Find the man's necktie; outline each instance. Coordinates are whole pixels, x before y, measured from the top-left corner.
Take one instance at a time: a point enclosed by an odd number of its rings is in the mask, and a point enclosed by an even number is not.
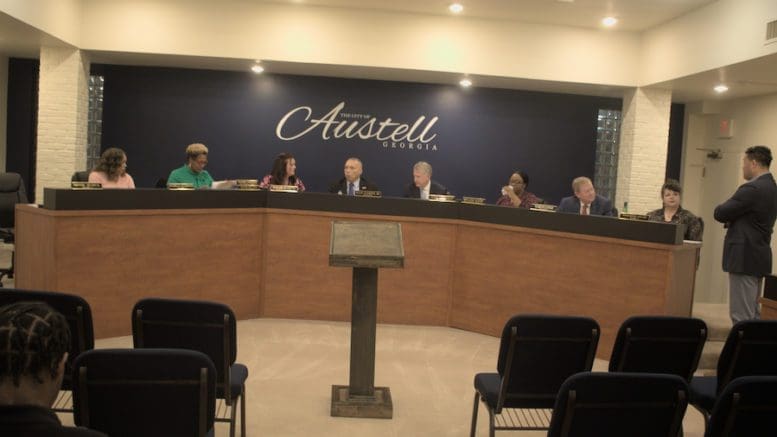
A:
[[[354,183],[349,183],[348,188],[348,196],[353,196],[354,194]]]
[[[589,204],[584,204],[583,207],[583,215],[588,215],[590,214],[589,209]]]

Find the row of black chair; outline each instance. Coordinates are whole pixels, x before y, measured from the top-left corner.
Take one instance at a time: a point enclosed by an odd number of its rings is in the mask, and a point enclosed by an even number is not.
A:
[[[636,400],[649,393],[638,388],[642,384],[651,384],[640,379],[645,374],[652,374],[656,386],[667,384],[678,391],[663,399],[684,413],[688,400],[705,415],[705,422],[719,423],[709,418],[721,393],[736,378],[755,375],[777,375],[777,321],[753,321],[741,322],[732,328],[720,357],[717,377],[694,377],[707,334],[706,324],[699,319],[678,317],[640,316],[627,319],[620,328],[611,355],[609,370],[614,376],[580,376],[573,380],[582,387],[601,385],[595,392],[599,394],[612,394],[612,406],[621,403],[629,396]],[[492,437],[496,430],[558,429],[553,424],[556,418],[572,411],[565,402],[579,403],[580,397],[564,398],[560,391],[564,383],[574,375],[591,370],[599,338],[599,327],[595,320],[583,317],[523,315],[511,318],[504,327],[501,339],[496,373],[481,373],[474,376],[475,395],[470,436],[475,435],[479,402],[484,402],[489,413],[489,432]],[[631,416],[612,408],[606,413],[609,422],[601,418],[588,423],[604,430],[614,421],[634,429],[625,435],[676,435],[674,417],[665,414],[663,425],[666,433],[639,434],[641,430],[656,429],[640,425],[639,419],[617,421]],[[643,405],[654,405],[650,399],[642,399]],[[608,409],[588,406],[600,413]],[[593,401],[582,404],[599,405]],[[601,398],[598,404],[608,404]],[[550,435],[576,435],[554,433]],[[596,399],[598,395],[586,395]],[[599,431],[595,435],[607,435]]]
[[[184,379],[174,384],[165,384],[168,392],[158,391],[156,400],[165,400],[176,391],[175,386],[198,384],[206,394],[212,391],[217,399],[223,399],[229,411],[229,418],[214,417],[214,408],[207,400],[205,415],[206,431],[211,429],[213,420],[230,423],[230,437],[235,435],[237,403],[240,403],[241,435],[245,437],[245,384],[248,374],[247,367],[236,362],[237,349],[236,318],[230,307],[219,303],[152,298],[141,299],[132,310],[133,342],[134,350],[94,350],[94,335],[90,305],[81,297],[63,293],[7,289],[0,292],[0,306],[21,301],[43,301],[64,315],[70,326],[72,341],[62,390],[65,394],[72,392],[73,410],[66,408],[67,400],[55,402],[54,411],[73,411],[76,424],[90,427],[114,435],[140,435],[125,432],[126,426],[144,427],[146,435],[171,435],[169,425],[126,415],[133,423],[127,424],[107,413],[107,405],[113,405],[116,412],[139,407],[150,415],[166,410],[154,408],[146,395],[152,381]],[[113,393],[126,393],[124,397],[109,396],[121,405],[108,403],[108,385],[117,389]],[[199,423],[184,415],[184,427]],[[201,385],[199,374],[205,368],[205,386]],[[171,416],[167,423],[174,424],[175,414]],[[197,352],[180,354],[180,349]],[[203,366],[203,357],[211,364]],[[209,382],[214,384],[213,390],[208,389]],[[175,367],[181,362],[180,372]],[[126,394],[134,389],[134,395]]]

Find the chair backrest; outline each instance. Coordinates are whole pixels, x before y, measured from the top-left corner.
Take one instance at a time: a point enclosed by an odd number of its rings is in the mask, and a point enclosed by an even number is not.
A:
[[[14,228],[15,220],[15,205],[18,203],[27,203],[27,197],[23,182],[20,174],[16,173],[0,173],[0,228]]]
[[[600,333],[599,326],[595,320],[583,317],[536,315],[518,315],[510,319],[503,328],[497,366],[498,373],[503,377],[501,391],[495,412],[499,413],[502,407],[552,408],[559,388],[569,376],[582,371],[589,371],[592,367]]]
[[[90,306],[82,297],[70,294],[56,292],[13,289],[3,289],[0,293],[0,306],[23,301],[35,301],[44,302],[63,315],[67,320],[71,334],[71,342],[69,354],[62,386],[63,390],[70,390],[72,385],[71,378],[71,371],[74,360],[83,352],[94,349],[94,335],[92,314]]]
[[[232,310],[226,305],[214,302],[155,298],[146,298],[137,302],[132,311],[133,343],[135,348],[179,348],[199,351],[207,355],[214,363],[217,374],[217,386],[219,392],[225,391],[227,397],[230,391],[223,388],[229,387],[229,368],[235,362],[237,353],[236,335],[236,319]]]
[[[742,437],[774,435],[774,421],[777,416],[777,398],[774,394],[777,389],[777,376],[749,376],[735,379],[729,383],[719,396],[711,413],[705,437]]]
[[[677,375],[689,382],[697,368],[707,336],[707,327],[704,321],[696,318],[663,316],[634,316],[624,321],[617,334],[609,365],[609,372],[667,373]]]
[[[721,392],[729,382],[736,378],[744,376],[772,376],[777,375],[777,320],[747,320],[738,323],[732,327],[719,357],[717,369],[717,393]]]
[[[215,369],[210,359],[200,352],[176,349],[99,349],[86,352],[76,359],[74,370],[73,415],[75,424],[103,432],[113,437],[133,437],[204,436],[213,428],[215,409]]]
[[[561,387],[553,412],[547,437],[585,437],[589,436],[606,437],[677,437],[688,402],[687,384],[680,376],[665,374],[631,373],[593,373],[585,372],[570,377]]]
[[[71,182],[88,182],[90,171],[88,170],[84,170],[86,171],[75,171],[71,177]]]

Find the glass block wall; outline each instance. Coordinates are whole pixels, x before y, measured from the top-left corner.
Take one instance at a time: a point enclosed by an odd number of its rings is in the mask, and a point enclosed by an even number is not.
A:
[[[597,139],[595,165],[594,184],[597,193],[614,201],[616,192],[619,141],[620,137],[621,111],[619,110],[600,109],[598,115]]]
[[[104,76],[91,75],[89,79],[89,94],[88,117],[87,154],[87,163],[86,170],[94,168],[98,161],[101,153],[101,144],[102,122],[103,104]]]

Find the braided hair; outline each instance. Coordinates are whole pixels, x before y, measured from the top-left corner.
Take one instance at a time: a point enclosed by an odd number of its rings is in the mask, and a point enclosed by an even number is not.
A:
[[[46,304],[39,302],[20,302],[0,307],[0,383],[9,377],[17,388],[23,376],[31,377],[40,384],[45,383],[41,378],[42,372],[48,372],[52,378],[56,377],[59,364],[70,345],[70,331],[65,317]]]

